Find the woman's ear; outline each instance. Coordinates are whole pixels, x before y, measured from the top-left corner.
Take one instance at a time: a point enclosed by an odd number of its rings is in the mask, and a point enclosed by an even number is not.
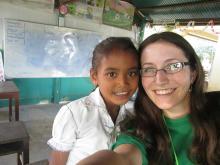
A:
[[[97,73],[92,67],[90,70],[90,78],[92,82],[94,85],[95,86],[99,85],[98,84],[97,77]]]
[[[197,76],[197,72],[194,70],[191,71],[190,79],[190,83],[193,84]]]

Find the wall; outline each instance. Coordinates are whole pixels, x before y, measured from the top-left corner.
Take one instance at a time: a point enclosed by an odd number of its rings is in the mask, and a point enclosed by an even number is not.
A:
[[[20,104],[32,104],[54,102],[60,102],[77,99],[90,93],[94,87],[88,77],[84,77],[62,78],[51,78],[20,78],[12,79],[16,84],[20,91]],[[53,9],[53,5],[46,3],[41,3],[47,0],[34,0],[40,3],[29,2],[31,1],[15,0],[8,1],[6,0],[1,0],[0,3],[0,49],[3,48],[3,25],[2,20],[3,18],[12,19],[45,24],[53,25],[58,26],[58,15]],[[134,33],[131,31],[121,29],[93,22],[89,20],[83,20],[76,17],[69,16],[64,18],[63,23],[65,27],[81,29],[86,30],[90,30],[104,35],[108,34],[110,36],[126,36],[134,38]],[[0,102],[0,106],[6,106],[7,102]]]

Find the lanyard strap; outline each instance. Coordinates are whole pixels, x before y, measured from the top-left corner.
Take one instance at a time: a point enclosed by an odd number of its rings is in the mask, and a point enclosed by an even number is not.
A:
[[[170,132],[166,124],[166,122],[163,114],[163,119],[167,130],[168,134],[170,140],[173,153],[175,160],[175,164],[178,165],[179,165],[177,154],[176,154],[174,146],[171,135],[170,136]]]

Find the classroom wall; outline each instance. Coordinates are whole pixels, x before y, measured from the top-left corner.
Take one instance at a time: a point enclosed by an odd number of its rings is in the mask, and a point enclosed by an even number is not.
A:
[[[49,78],[15,78],[10,80],[15,82],[18,87],[20,91],[20,105],[29,104],[36,104],[40,103],[57,102],[55,103],[66,101],[73,100],[77,99],[86,95],[92,91],[94,87],[91,82],[89,77],[83,77],[61,78]],[[9,1],[5,0],[1,0],[0,3],[0,49],[4,47],[3,44],[3,25],[2,20],[5,18],[25,21],[46,24],[58,26],[59,18],[57,13],[53,9],[50,5],[46,4],[40,3],[43,0],[39,0],[39,3],[31,3],[27,3],[27,1],[17,0],[13,0]],[[69,16],[60,21],[64,27],[74,28],[86,30],[90,30],[102,34],[112,36],[126,36],[134,38],[134,32],[109,26],[98,23],[93,22],[89,20],[83,20],[76,17]],[[7,102],[0,102],[0,107],[7,105]]]

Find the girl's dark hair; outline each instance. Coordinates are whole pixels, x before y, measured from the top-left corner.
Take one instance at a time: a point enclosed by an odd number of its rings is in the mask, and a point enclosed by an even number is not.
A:
[[[192,124],[194,132],[194,137],[192,145],[188,154],[190,159],[197,164],[202,165],[211,165],[220,164],[220,160],[219,152],[220,148],[219,136],[216,123],[213,119],[210,110],[205,106],[204,83],[204,72],[201,64],[199,59],[191,45],[181,36],[175,33],[171,32],[164,32],[158,33],[152,35],[143,41],[139,48],[139,63],[143,51],[147,46],[153,43],[160,41],[172,43],[182,50],[190,63],[191,70],[194,70],[197,74],[196,78],[192,86],[190,97],[190,107],[191,111],[190,120]],[[140,80],[139,83],[137,96],[135,102],[135,116],[129,124],[133,124],[136,128],[132,134],[142,139],[146,144],[147,154],[148,160],[150,165],[173,165],[172,151],[170,148],[170,142],[169,138],[168,133],[164,124],[162,116],[162,112],[151,100],[146,94]]]
[[[96,71],[99,66],[103,57],[108,56],[114,51],[119,51],[128,52],[128,54],[132,54],[136,56],[138,59],[138,54],[137,50],[134,45],[130,38],[126,37],[109,37],[98,44],[95,48],[93,52],[92,63],[92,68]]]

